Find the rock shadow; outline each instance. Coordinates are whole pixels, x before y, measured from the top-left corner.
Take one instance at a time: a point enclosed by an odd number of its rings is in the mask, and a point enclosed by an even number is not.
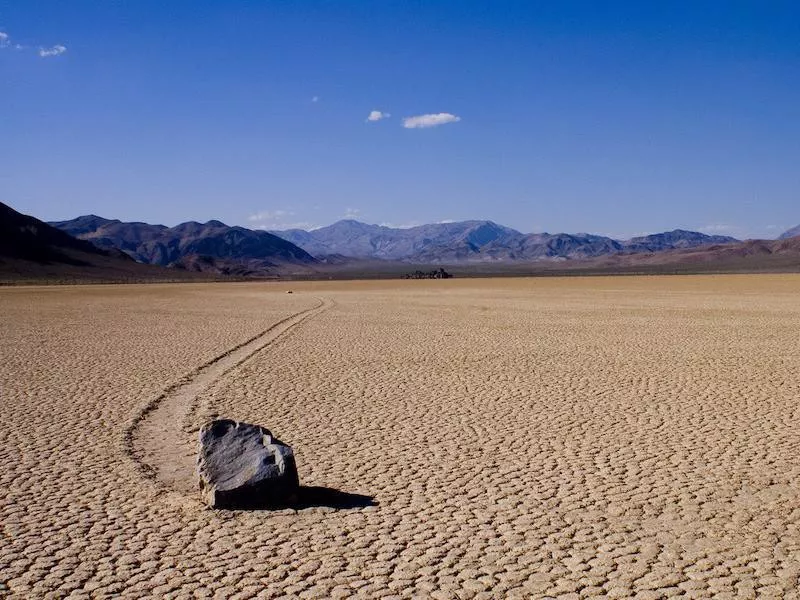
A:
[[[293,507],[299,509],[305,508],[322,507],[337,509],[347,509],[364,508],[378,505],[373,496],[351,493],[332,488],[321,486],[300,486],[297,499]]]
[[[339,510],[347,510],[377,506],[378,503],[373,496],[346,492],[338,489],[321,486],[306,486],[300,485],[295,500],[283,503],[277,503],[268,498],[261,499],[257,497],[251,497],[246,500],[225,506],[226,510],[245,510],[250,511],[292,509],[299,510],[311,508],[329,508]]]

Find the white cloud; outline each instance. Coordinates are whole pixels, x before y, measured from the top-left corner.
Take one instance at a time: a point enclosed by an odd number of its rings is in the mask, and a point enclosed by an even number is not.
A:
[[[411,221],[413,222],[401,223],[383,222],[378,225],[394,229],[409,229],[423,224],[417,221]]]
[[[698,231],[706,234],[715,235],[723,235],[734,236],[741,235],[743,228],[739,226],[727,224],[710,224],[698,228]]]
[[[258,224],[253,226],[254,229],[264,230],[281,231],[295,229],[299,229],[307,231],[311,231],[319,228],[322,226],[309,221],[297,221],[295,222],[276,222],[264,224]]]
[[[377,110],[372,110],[369,114],[366,120],[369,122],[374,122],[379,121],[383,119],[389,118],[391,116],[389,113],[385,113]]]
[[[68,49],[63,45],[58,44],[49,48],[40,48],[38,52],[39,56],[44,58],[49,57],[57,56],[63,54]]]
[[[256,213],[247,217],[249,222],[259,222],[280,220],[285,217],[294,215],[293,211],[278,209],[279,210],[269,211],[267,210]]]
[[[348,219],[353,219],[357,217],[361,214],[361,210],[357,208],[352,208],[348,207],[345,211],[343,218]]]
[[[651,231],[613,231],[605,230],[603,231],[596,231],[592,234],[610,238],[614,240],[628,240],[637,237],[642,237],[654,233]],[[541,225],[533,226],[532,233],[553,233],[553,230],[548,231],[547,227]]]
[[[322,226],[310,221],[279,221],[281,222],[265,223],[260,223],[256,225],[253,225],[253,229],[262,229],[266,231],[285,231],[288,229],[302,229],[306,231],[312,231],[321,227]]]
[[[412,129],[415,128],[427,128],[460,121],[461,117],[448,113],[437,113],[435,114],[426,114],[404,118],[403,121],[403,127]]]
[[[319,100],[320,99],[318,95],[317,97],[316,95],[312,97],[311,100],[312,103],[317,103]]]
[[[320,228],[317,224],[307,221],[292,220],[291,217],[295,217],[295,212],[290,210],[278,209],[261,211],[247,217],[250,226],[256,229],[269,230],[278,230],[299,229],[310,230]]]
[[[18,43],[12,43],[10,35],[6,32],[0,30],[0,48],[12,48],[17,51],[28,50],[36,50],[30,46],[29,46]],[[45,58],[55,56],[62,54],[67,50],[66,46],[58,44],[49,48],[39,47],[38,52],[39,56]]]
[[[22,50],[26,47],[18,43],[14,43],[12,44],[10,36],[5,32],[0,31],[0,48],[6,48],[11,47],[16,50]]]

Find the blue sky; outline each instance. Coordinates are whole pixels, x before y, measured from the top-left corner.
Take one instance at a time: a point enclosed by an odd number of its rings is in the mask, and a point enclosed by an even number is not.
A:
[[[523,231],[595,232],[621,237],[681,227],[744,237],[771,237],[800,222],[800,3],[772,1],[620,2],[451,1],[405,2],[232,2],[135,2],[0,0],[0,200],[23,212],[51,221],[87,214],[168,224],[216,218],[230,224],[272,228],[321,226],[347,216],[368,222],[403,225],[485,217]],[[372,110],[391,115],[369,122]]]

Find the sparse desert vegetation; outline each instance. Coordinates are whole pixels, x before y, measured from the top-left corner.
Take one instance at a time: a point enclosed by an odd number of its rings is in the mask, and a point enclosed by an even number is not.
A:
[[[506,597],[794,597],[800,571],[800,494],[797,428],[800,392],[800,275],[733,275],[729,276],[569,278],[367,282],[296,282],[266,283],[29,287],[0,288],[1,329],[0,498],[0,593],[21,598],[66,596],[300,598],[388,597],[481,598]],[[203,420],[218,415],[265,425],[295,448],[301,484],[375,500],[346,506],[319,501],[299,510],[229,512],[204,509],[192,476],[196,431]]]

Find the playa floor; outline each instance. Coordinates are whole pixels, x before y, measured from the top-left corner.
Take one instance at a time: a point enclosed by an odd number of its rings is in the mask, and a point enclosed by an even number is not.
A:
[[[424,281],[65,286],[0,288],[0,597],[333,598],[577,598],[590,597],[797,598],[800,572],[800,275],[733,275],[680,277],[595,277]],[[192,471],[198,425],[216,415],[263,425],[295,448],[300,478],[311,500],[300,510],[211,511],[201,504]]]

